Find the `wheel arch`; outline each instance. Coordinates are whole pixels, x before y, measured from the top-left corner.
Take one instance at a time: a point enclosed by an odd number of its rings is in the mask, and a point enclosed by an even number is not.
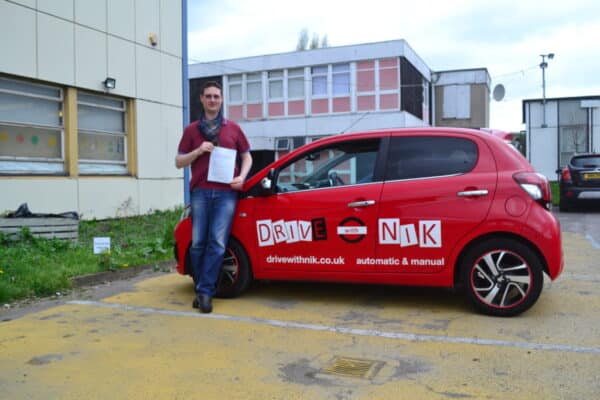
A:
[[[463,261],[465,257],[472,248],[485,241],[492,239],[511,239],[519,242],[525,245],[538,256],[543,268],[544,273],[549,274],[549,270],[545,256],[543,254],[536,245],[524,237],[510,232],[489,232],[471,240],[468,244],[463,247],[458,256],[455,263],[453,282],[455,287],[459,287],[461,284],[461,274],[463,266]]]

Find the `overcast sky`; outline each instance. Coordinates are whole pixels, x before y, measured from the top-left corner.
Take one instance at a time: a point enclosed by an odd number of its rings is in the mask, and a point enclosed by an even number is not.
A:
[[[305,0],[294,2],[279,0],[188,0],[189,62],[203,62],[294,51],[301,29],[306,28],[312,34],[327,35],[330,47],[400,39],[405,39],[432,70],[447,70],[486,67],[492,79],[492,88],[501,82],[507,91],[503,101],[491,101],[490,127],[515,131],[522,130],[521,100],[542,97],[541,54],[555,53],[546,70],[546,97],[600,95],[600,0],[434,0],[392,1],[388,0],[348,1]]]

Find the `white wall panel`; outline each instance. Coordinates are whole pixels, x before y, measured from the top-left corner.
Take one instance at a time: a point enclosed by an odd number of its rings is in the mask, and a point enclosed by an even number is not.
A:
[[[182,106],[182,82],[181,59],[164,53],[162,53],[161,56],[161,102],[173,105]]]
[[[159,40],[159,47],[165,52],[181,57],[182,44],[181,19],[181,1],[177,0],[160,0],[160,20],[161,36]]]
[[[321,117],[313,115],[309,118],[297,118],[257,121],[251,121],[241,122],[240,125],[250,142],[252,150],[274,150],[274,137],[289,136],[309,136],[326,135],[382,129],[408,127],[426,127],[428,124],[406,112],[381,112],[364,115],[358,114],[330,115]]]
[[[75,43],[76,85],[81,87],[99,91],[104,91],[103,82],[107,76],[107,38],[106,34],[84,27],[75,25]]]
[[[36,7],[36,1],[38,0],[12,0],[12,2],[21,4],[29,7],[34,8]],[[0,15],[4,15],[2,14],[0,14]]]
[[[136,97],[136,87],[135,68],[136,64],[135,53],[135,45],[131,42],[108,35],[108,71],[107,75],[116,79],[116,88],[110,92],[113,94],[130,97]]]
[[[101,31],[106,32],[107,30],[107,4],[106,0],[75,0],[75,19],[77,23],[94,28]]]
[[[177,149],[183,132],[183,123],[182,108],[165,105],[161,105],[161,132],[164,136],[166,140],[165,153],[165,164],[163,170],[163,176],[170,177],[181,178],[183,175],[183,170],[175,168],[175,157],[178,153]]]
[[[161,104],[138,100],[137,103],[137,139],[138,161],[138,176],[141,178],[160,178],[165,176],[165,171],[167,139],[161,128]]]
[[[183,205],[184,201],[183,184],[181,179],[149,180],[142,180],[139,181],[140,205],[140,213],[147,213],[159,209],[159,210],[170,209]]]
[[[159,0],[136,0],[135,9],[136,16],[135,20],[136,30],[136,42],[151,47],[150,43],[148,39],[150,33],[153,33],[157,35],[159,43],[157,47],[160,47],[160,16],[159,18],[160,7]]]
[[[543,105],[541,101],[538,103],[530,103],[530,115],[531,119],[530,124],[532,128],[538,128],[542,126],[543,120]],[[547,101],[546,106],[546,123],[548,127],[552,127],[556,128],[558,126],[557,101]]]
[[[108,0],[107,4],[108,22],[108,33],[133,41],[135,38],[135,0]]]
[[[68,20],[73,21],[74,19],[74,5],[73,0],[37,0],[37,10],[54,15]]]
[[[139,194],[137,181],[133,178],[115,178],[101,177],[99,178],[87,178],[79,180],[79,189],[78,194],[80,207],[80,211],[84,219],[99,218],[97,219],[111,218],[135,215],[139,213]]]
[[[530,141],[528,145],[532,149],[530,162],[537,171],[543,174],[550,180],[556,180],[557,157],[558,151],[557,140],[557,132],[556,127],[549,127],[544,129],[540,128],[533,128],[530,132]]]
[[[593,120],[592,127],[592,150],[597,153],[600,153],[600,108],[594,108],[592,112],[592,122]]]
[[[25,76],[32,77],[36,76],[36,12],[21,6],[9,3],[5,1],[0,1],[0,14],[2,17],[2,23],[0,23],[0,48],[2,52],[0,59],[0,71]],[[19,41],[14,39],[19,37]]]
[[[156,101],[161,101],[161,54],[159,51],[147,48],[136,44],[136,91],[138,98]]]
[[[77,211],[77,181],[64,178],[9,179],[3,178],[0,182],[2,194],[0,197],[0,210],[16,210],[20,204],[27,203],[30,210],[35,213],[58,213],[70,211]]]
[[[38,78],[54,82],[73,85],[75,80],[74,51],[74,25],[57,18],[40,13],[38,13],[37,45],[38,59]]]

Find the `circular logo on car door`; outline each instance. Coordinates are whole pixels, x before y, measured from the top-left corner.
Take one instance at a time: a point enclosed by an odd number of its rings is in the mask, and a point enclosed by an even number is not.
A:
[[[349,243],[357,243],[364,239],[367,233],[367,228],[363,221],[355,217],[348,217],[341,221],[337,228],[337,233],[341,239]]]

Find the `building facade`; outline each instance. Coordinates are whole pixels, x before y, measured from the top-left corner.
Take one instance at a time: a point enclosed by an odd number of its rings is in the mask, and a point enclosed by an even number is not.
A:
[[[565,166],[571,156],[576,153],[595,152],[600,152],[600,96],[584,96],[580,97],[556,98],[545,99],[529,99],[523,100],[523,121],[526,126],[526,153],[528,158],[537,171],[545,175],[551,180],[557,180],[556,170]]]
[[[477,129],[489,127],[490,101],[490,93],[491,79],[486,68],[475,69],[433,72],[432,77],[434,88],[435,109],[439,111],[435,113],[435,126],[464,127]]]
[[[199,91],[203,83],[209,80],[218,81],[223,87],[225,116],[238,122],[249,138],[255,160],[254,171],[291,150],[319,137],[349,132],[392,128],[436,125],[438,121],[450,126],[487,127],[489,119],[489,75],[486,69],[461,71],[433,72],[404,39],[384,42],[335,47],[193,64],[189,67],[191,120],[197,119]],[[432,99],[435,95],[443,97],[444,101]],[[444,119],[437,118],[437,113],[443,113]]]
[[[15,209],[25,201],[33,212],[53,212],[76,211],[84,218],[106,218],[145,213],[151,210],[170,208],[182,204],[182,173],[173,166],[182,125],[182,0],[0,0],[0,143],[0,212]]]

